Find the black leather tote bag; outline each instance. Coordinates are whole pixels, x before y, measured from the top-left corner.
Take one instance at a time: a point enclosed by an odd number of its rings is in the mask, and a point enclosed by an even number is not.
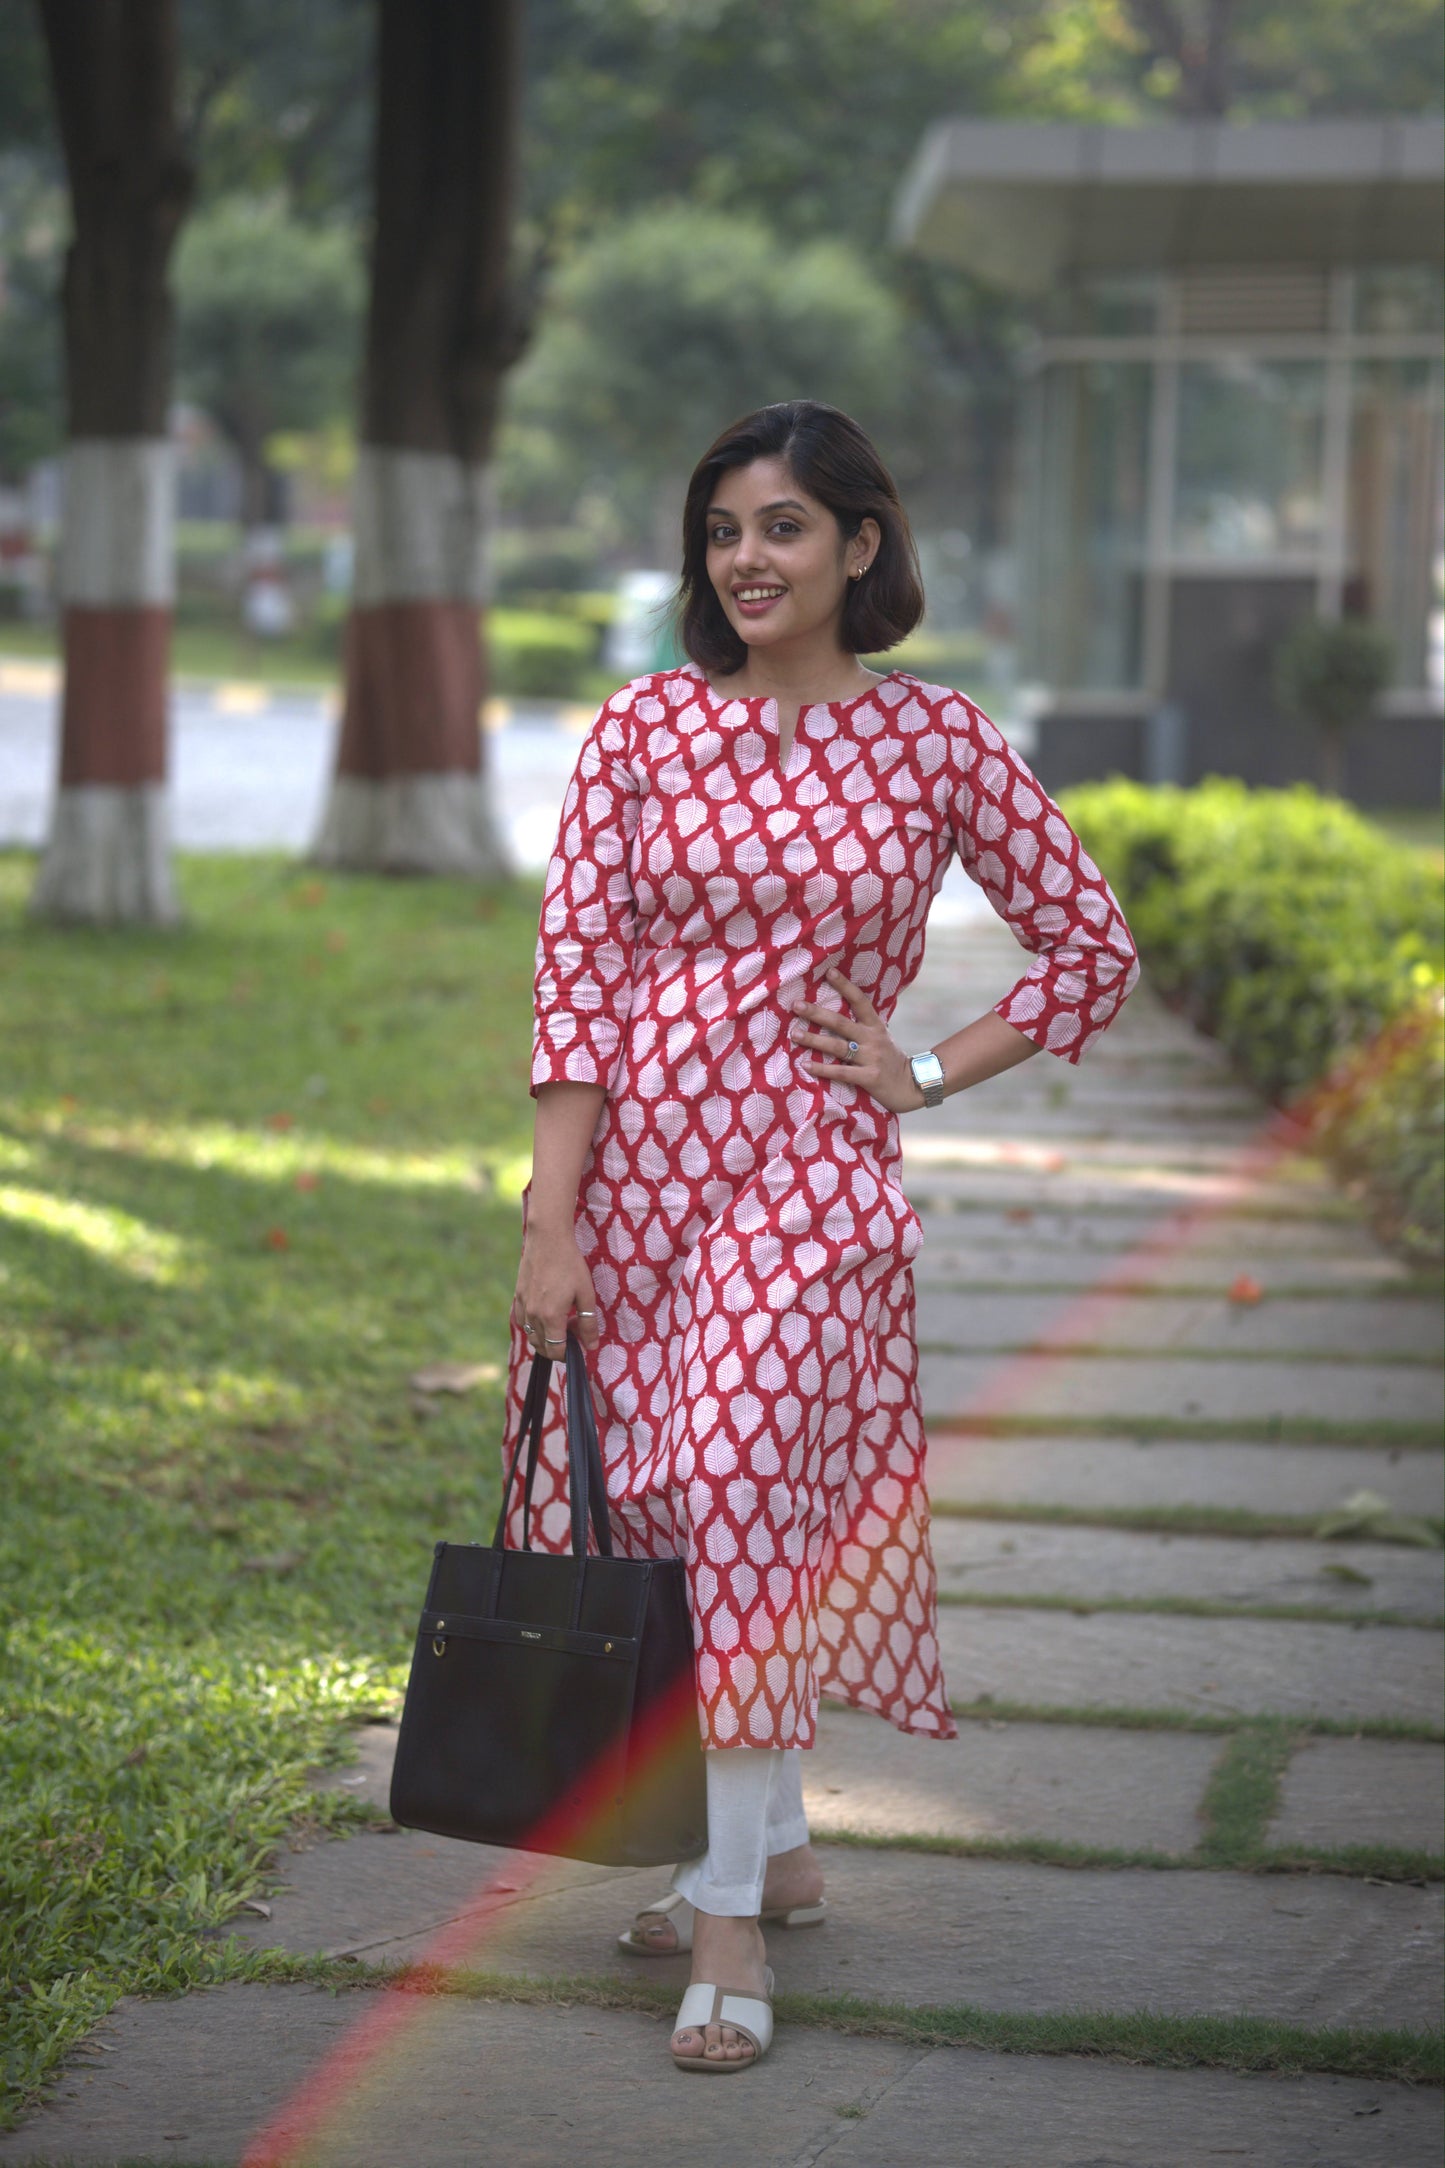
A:
[[[697,1856],[707,1843],[705,1776],[696,1712],[691,1631],[682,1560],[636,1561],[614,1558],[595,1420],[582,1345],[567,1333],[566,1400],[572,1555],[549,1555],[529,1549],[533,1489],[552,1363],[535,1358],[492,1545],[438,1543],[413,1657],[390,1793],[391,1814],[397,1823],[450,1837],[616,1865],[657,1865]],[[505,1549],[505,1522],[518,1464],[525,1451],[521,1549]],[[597,1550],[587,1553],[589,1523]]]

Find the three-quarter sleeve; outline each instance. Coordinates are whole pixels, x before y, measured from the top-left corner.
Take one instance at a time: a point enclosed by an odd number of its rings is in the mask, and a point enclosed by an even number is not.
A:
[[[536,957],[531,1091],[549,1082],[572,1081],[612,1087],[632,1001],[636,916],[629,861],[641,806],[638,785],[627,759],[629,696],[619,693],[602,709],[584,741],[563,806],[557,841],[546,878]]]
[[[995,1007],[995,1012],[1040,1047],[1076,1063],[1117,1012],[1139,977],[1135,945],[1113,893],[1056,805],[993,724],[975,708],[966,707],[967,727],[954,734],[952,817],[955,844],[965,868],[1035,962]]]

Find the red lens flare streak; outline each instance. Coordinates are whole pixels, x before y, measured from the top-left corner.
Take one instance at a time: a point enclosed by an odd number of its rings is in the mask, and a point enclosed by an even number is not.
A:
[[[380,2062],[424,2016],[429,1996],[443,1984],[442,1975],[474,1965],[487,1941],[520,1898],[544,1879],[554,1856],[577,1857],[591,1830],[606,1820],[612,1809],[612,1770],[603,1766],[593,1771],[572,1797],[536,1828],[533,1849],[507,1855],[505,1865],[487,1873],[463,1911],[439,1929],[405,1973],[384,1985],[378,1996],[247,2146],[240,2168],[295,2168],[331,2121],[341,2115],[361,2086],[376,2076]],[[632,1768],[640,1772],[664,1759],[696,1733],[696,1700],[690,1681],[660,1700],[635,1724]]]
[[[250,2143],[240,2168],[298,2168],[305,2148],[311,2146],[421,2017],[440,1976],[473,1962],[519,1898],[544,1879],[552,1856],[575,1856],[577,1841],[609,1812],[611,1801],[601,1796],[609,1775],[601,1769],[536,1832],[535,1848],[507,1856],[506,1866],[487,1875],[462,1913],[439,1929],[407,1972],[385,1986],[372,2004]],[[1080,1345],[1095,1344],[1106,1321],[1140,1284],[1158,1275],[1211,1219],[1227,1214],[1293,1155],[1308,1150],[1333,1101],[1382,1075],[1410,1043],[1414,1032],[1407,1019],[1358,1051],[1284,1112],[1271,1113],[1256,1136],[1214,1174],[1200,1177],[1194,1201],[1176,1210],[1064,1310],[1034,1347],[995,1368],[974,1401],[949,1427],[957,1434],[1021,1406],[1041,1365]],[[641,1731],[641,1764],[671,1752],[696,1722],[693,1695],[685,1689],[654,1708]]]

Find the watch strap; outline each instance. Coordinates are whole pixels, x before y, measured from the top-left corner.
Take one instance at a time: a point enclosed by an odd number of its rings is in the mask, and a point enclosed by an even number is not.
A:
[[[922,1094],[926,1107],[936,1107],[943,1102],[944,1073],[942,1063],[932,1049],[910,1057],[909,1064],[912,1075]]]

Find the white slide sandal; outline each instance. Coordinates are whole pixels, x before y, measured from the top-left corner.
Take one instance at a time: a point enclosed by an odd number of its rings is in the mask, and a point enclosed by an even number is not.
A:
[[[684,2056],[673,2050],[673,2061],[681,2071],[711,2074],[735,2074],[754,2067],[768,2051],[773,2035],[771,1999],[775,1978],[770,1968],[765,1971],[763,1996],[724,1989],[711,1983],[697,1983],[689,1987],[683,1997],[673,2031],[694,2030],[700,2033],[709,2025],[728,2025],[753,2046],[753,2056],[728,2059],[720,2055]]]
[[[646,1957],[663,1958],[692,1952],[694,1908],[679,1892],[671,1891],[655,1902],[641,1907],[631,1927],[617,1937],[619,1947],[630,1954]],[[815,1904],[765,1910],[759,1916],[761,1925],[797,1929],[822,1925],[828,1910],[826,1899],[820,1899]],[[641,1929],[641,1921],[660,1914],[671,1920],[676,1940],[672,1947],[660,1947],[648,1941]]]

